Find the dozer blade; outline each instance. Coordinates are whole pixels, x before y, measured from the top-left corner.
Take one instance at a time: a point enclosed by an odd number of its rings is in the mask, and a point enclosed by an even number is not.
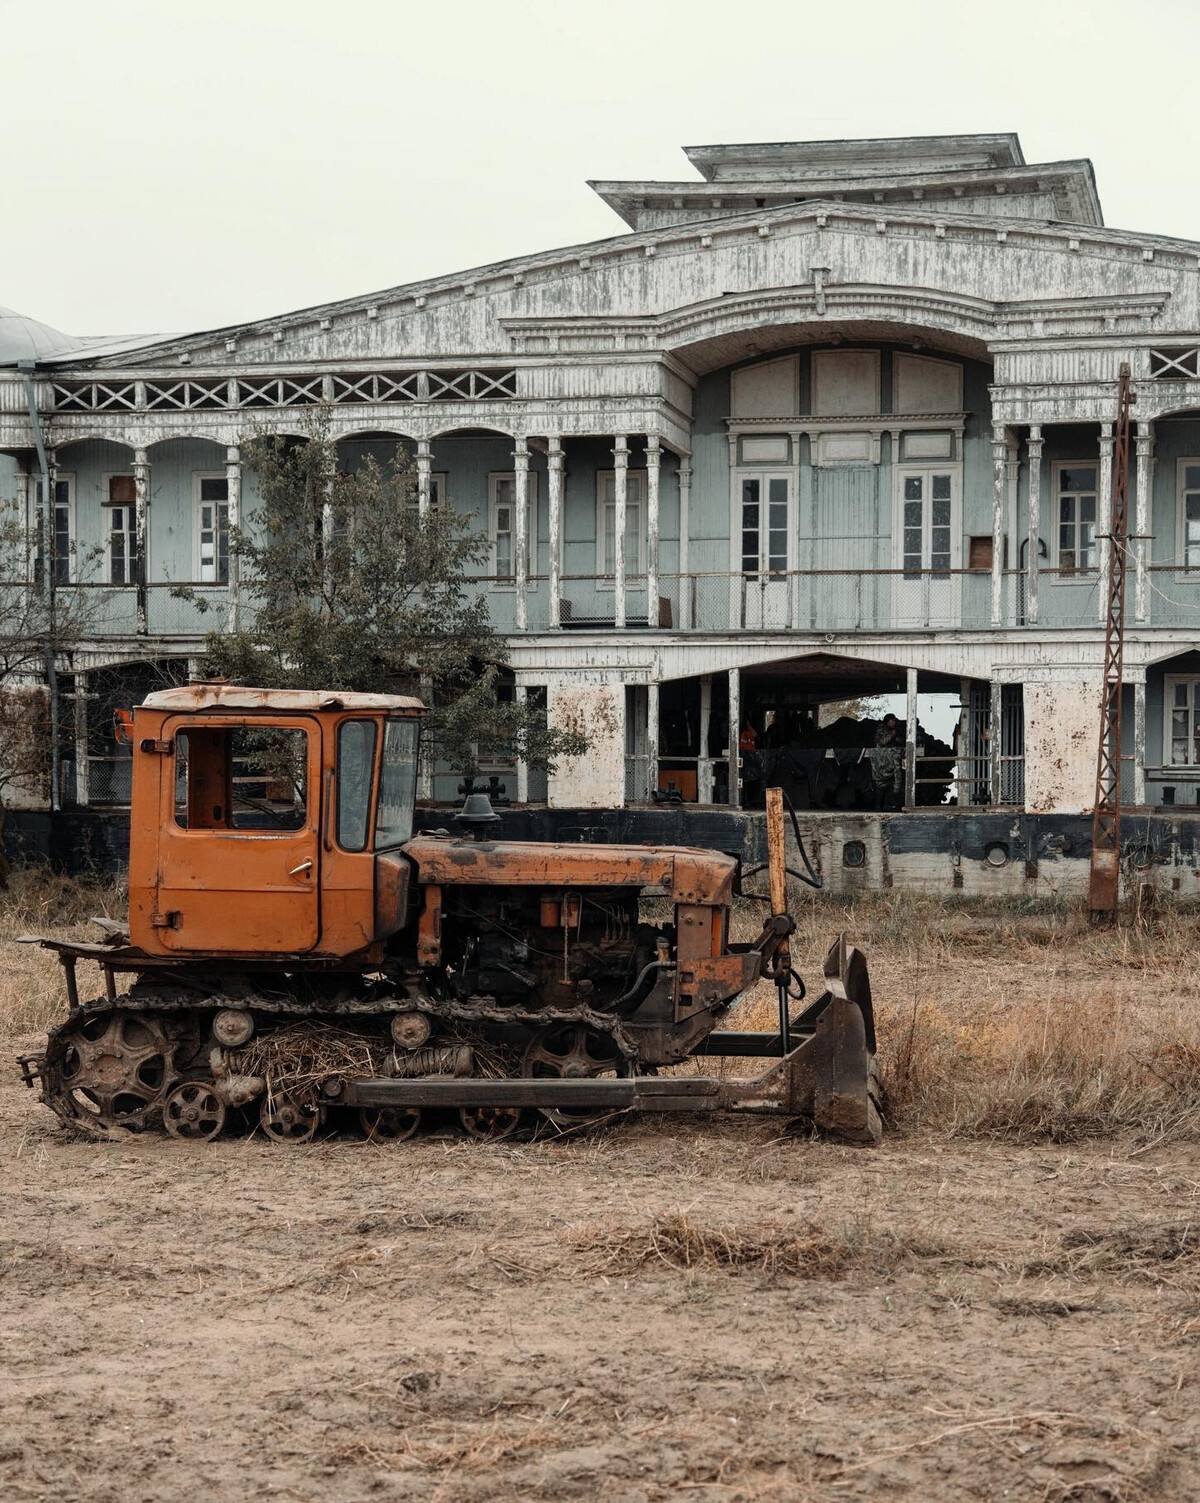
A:
[[[882,1136],[879,1081],[875,1058],[875,1033],[868,972],[864,956],[840,935],[827,955],[824,968],[826,988],[791,1025],[791,1036],[803,1040],[763,1075],[752,1081],[722,1081],[721,1106],[734,1111],[775,1111],[809,1119],[819,1131],[842,1141],[874,1145]]]

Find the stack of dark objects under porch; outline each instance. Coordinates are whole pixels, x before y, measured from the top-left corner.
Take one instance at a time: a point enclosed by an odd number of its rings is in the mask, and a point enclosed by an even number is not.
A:
[[[773,745],[770,731],[755,755],[757,769],[742,767],[749,794],[748,803],[754,802],[754,787],[781,786],[796,808],[871,809],[894,807],[876,791],[871,755],[881,720],[843,716],[825,727],[784,725],[778,741]],[[952,746],[927,734],[918,724],[918,806],[944,805],[951,786],[955,758]],[[898,751],[905,752],[906,722],[897,721],[895,732]],[[757,780],[746,774],[757,770]]]

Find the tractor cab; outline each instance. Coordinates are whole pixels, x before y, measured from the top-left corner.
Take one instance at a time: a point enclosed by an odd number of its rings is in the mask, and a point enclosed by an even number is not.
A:
[[[412,835],[420,724],[425,708],[418,700],[392,695],[259,689],[201,682],[154,693],[120,721],[119,732],[134,748],[129,883],[131,941],[148,954],[164,956],[299,956],[345,958],[378,947],[407,920],[409,864],[399,849]]]

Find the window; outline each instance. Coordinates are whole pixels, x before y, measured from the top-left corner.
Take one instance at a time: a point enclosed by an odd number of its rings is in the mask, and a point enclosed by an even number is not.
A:
[[[447,484],[448,476],[447,472],[433,472],[430,476],[430,510],[439,510],[447,505]],[[415,484],[411,494],[406,504],[414,511],[419,509],[419,493]]]
[[[54,501],[52,521],[52,555],[54,584],[69,584],[74,575],[74,477],[70,475],[57,475],[54,481]],[[35,478],[32,488],[32,532],[39,540],[35,561],[35,581],[40,582],[43,568],[41,549],[43,488],[41,478]]]
[[[916,472],[908,471],[901,474],[900,563],[907,577],[917,576],[924,570],[937,574],[950,574],[955,548],[955,473],[948,471],[932,470]]]
[[[1168,676],[1165,680],[1166,717],[1164,729],[1164,762],[1171,766],[1200,766],[1200,678],[1182,678]]]
[[[107,475],[104,480],[105,494],[104,509],[107,520],[106,554],[109,584],[128,587],[136,582],[137,566],[136,501],[136,484],[133,474]]]
[[[307,819],[308,733],[301,729],[280,726],[242,725],[199,728],[177,732],[175,739],[175,819],[180,828],[196,830],[294,831],[304,828]]]
[[[1178,503],[1178,534],[1177,555],[1185,569],[1200,568],[1200,459],[1179,459],[1177,467]]]
[[[645,573],[646,511],[645,507],[646,471],[629,469],[627,473],[625,545],[625,570],[626,578]],[[597,574],[609,576],[615,575],[616,557],[616,471],[602,471],[597,474]]]
[[[346,851],[363,851],[367,846],[376,732],[376,723],[371,720],[352,720],[341,723],[338,733],[337,802],[337,842]]]
[[[489,477],[489,539],[491,547],[490,572],[499,581],[512,580],[515,576],[516,555],[515,478],[514,473],[492,473]],[[535,572],[537,537],[537,475],[531,471],[528,477],[526,540],[527,575]]]
[[[1053,485],[1058,522],[1058,568],[1064,573],[1088,571],[1097,569],[1097,549],[1096,538],[1098,465],[1065,461],[1052,467]]]
[[[196,580],[201,583],[228,584],[229,567],[228,480],[223,473],[197,474],[194,479],[196,502]]]
[[[385,723],[376,828],[376,849],[383,849],[403,843],[411,838],[417,769],[418,725],[415,720],[390,719]]]
[[[782,573],[788,569],[789,543],[789,483],[787,477],[744,477],[741,482],[741,566],[743,574]]]

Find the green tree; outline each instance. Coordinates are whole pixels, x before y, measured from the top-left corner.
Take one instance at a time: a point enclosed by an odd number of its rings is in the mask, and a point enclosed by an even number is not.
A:
[[[246,462],[257,471],[260,501],[247,524],[231,530],[230,551],[246,607],[246,624],[235,632],[212,632],[206,643],[208,669],[236,682],[266,687],[297,687],[419,694],[432,700],[429,729],[437,754],[458,773],[475,776],[482,755],[515,755],[552,770],[557,757],[586,752],[587,737],[548,728],[543,711],[532,703],[499,698],[507,648],[490,624],[486,598],[466,586],[487,558],[487,543],[448,507],[419,513],[414,462],[401,446],[386,468],[369,459],[352,475],[340,472],[325,410],[310,415],[304,440],[261,434],[246,447]]]

